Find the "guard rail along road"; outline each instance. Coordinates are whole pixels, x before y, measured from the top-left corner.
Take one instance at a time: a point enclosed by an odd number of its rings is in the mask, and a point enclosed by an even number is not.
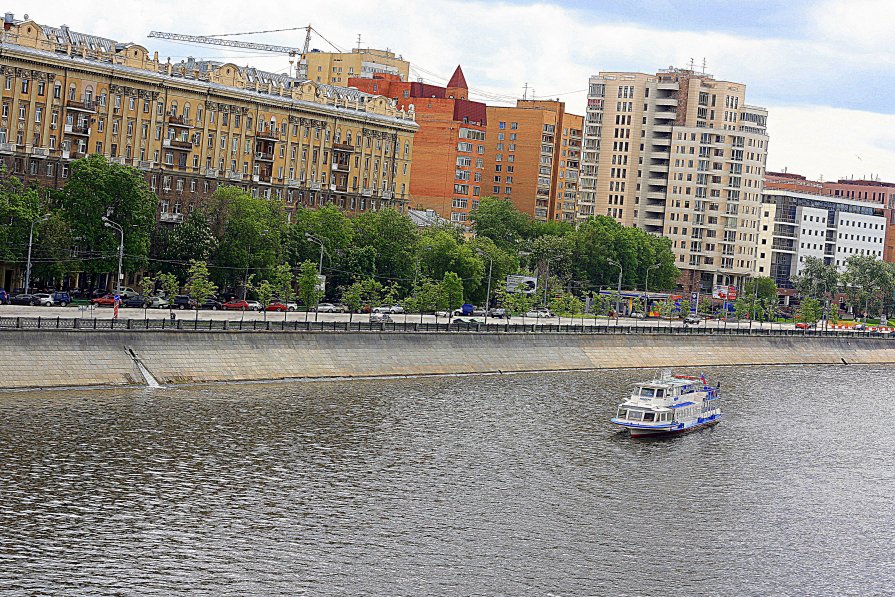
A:
[[[628,368],[678,368],[738,365],[824,364],[835,365],[895,363],[895,336],[872,331],[826,331],[781,329],[647,326],[514,324],[363,322],[245,321],[194,319],[103,319],[0,317],[0,389],[80,386],[137,385],[328,378],[510,373]]]

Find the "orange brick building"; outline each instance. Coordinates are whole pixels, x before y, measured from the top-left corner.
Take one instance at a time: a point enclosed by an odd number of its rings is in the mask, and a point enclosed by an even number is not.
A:
[[[471,210],[477,206],[482,192],[486,150],[485,143],[487,117],[485,104],[468,99],[468,86],[459,65],[445,88],[418,82],[406,82],[393,75],[376,73],[372,79],[350,78],[348,84],[362,91],[392,98],[402,107],[413,107],[419,129],[414,137],[413,175],[410,184],[410,207],[435,210],[439,215],[454,222],[466,223]]]
[[[583,117],[566,113],[564,102],[552,101],[518,100],[515,107],[487,107],[488,122],[484,194],[512,200],[518,209],[542,221],[555,220],[574,222],[576,218],[577,191],[583,121]]]

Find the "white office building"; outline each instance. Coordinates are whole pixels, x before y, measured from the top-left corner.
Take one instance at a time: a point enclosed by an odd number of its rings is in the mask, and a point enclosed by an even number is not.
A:
[[[755,275],[772,277],[780,288],[792,288],[792,278],[800,273],[806,258],[816,257],[843,270],[849,257],[856,255],[868,255],[882,259],[885,245],[886,223],[881,204],[850,200],[839,197],[774,189],[765,189],[762,196]]]

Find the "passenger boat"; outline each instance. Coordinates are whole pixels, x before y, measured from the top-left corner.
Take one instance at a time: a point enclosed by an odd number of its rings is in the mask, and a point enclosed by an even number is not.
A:
[[[612,423],[627,428],[632,437],[639,437],[681,433],[712,425],[718,422],[722,415],[720,405],[720,384],[714,386],[709,383],[704,376],[674,375],[665,371],[658,379],[637,384],[630,398],[619,405],[616,416],[611,419]]]

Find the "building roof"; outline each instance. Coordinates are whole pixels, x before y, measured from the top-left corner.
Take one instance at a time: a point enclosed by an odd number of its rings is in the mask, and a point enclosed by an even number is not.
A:
[[[449,88],[455,88],[468,89],[467,83],[464,75],[460,65],[459,64],[445,87]]]

